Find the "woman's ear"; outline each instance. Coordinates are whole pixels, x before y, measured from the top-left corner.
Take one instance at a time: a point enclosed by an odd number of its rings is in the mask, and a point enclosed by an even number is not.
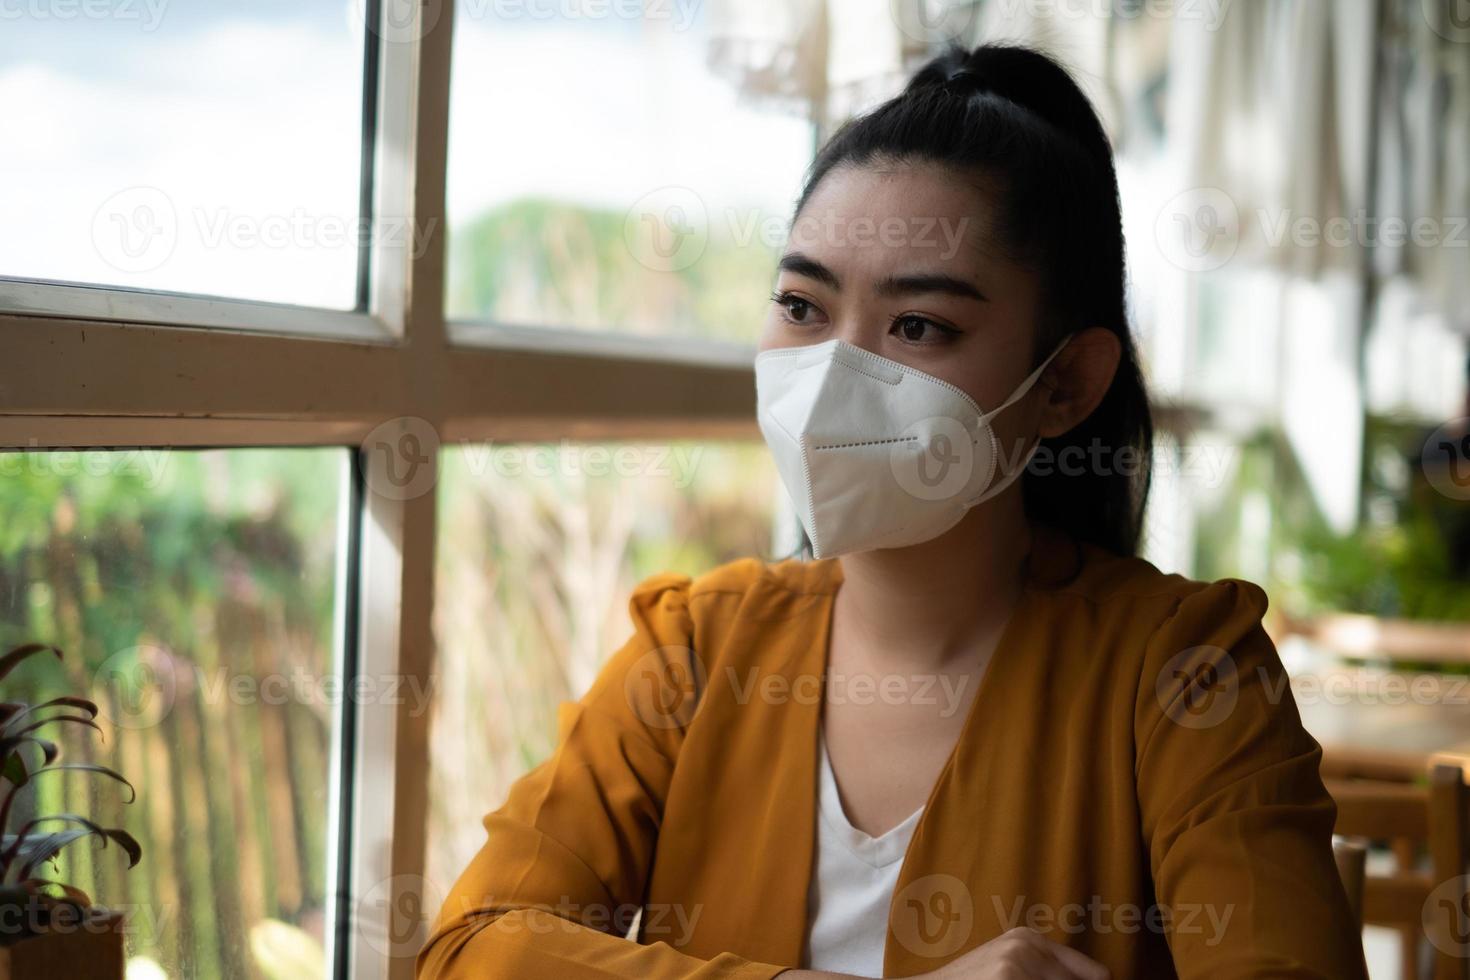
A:
[[[1121,342],[1113,331],[1100,327],[1092,327],[1076,333],[1043,374],[1038,384],[1044,392],[1039,429],[1042,438],[1052,438],[1066,433],[1086,419],[1102,400],[1111,384],[1121,358]]]

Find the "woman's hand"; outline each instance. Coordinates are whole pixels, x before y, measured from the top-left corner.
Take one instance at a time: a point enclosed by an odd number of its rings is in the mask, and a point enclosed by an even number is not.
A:
[[[942,967],[921,975],[930,980],[1109,980],[1110,972],[1106,967],[1077,951],[1048,939],[1036,930],[1023,926],[1011,929],[1000,936],[964,954]]]

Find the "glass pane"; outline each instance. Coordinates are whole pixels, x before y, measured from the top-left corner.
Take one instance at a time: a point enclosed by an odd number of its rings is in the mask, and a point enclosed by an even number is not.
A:
[[[73,281],[349,309],[355,306],[364,46],[359,4],[334,0],[203,0],[174,4],[161,0],[19,3],[0,10],[0,105],[5,106],[4,181],[0,181],[0,276]]]
[[[765,446],[744,443],[563,445],[468,446],[445,452],[442,472],[435,617],[439,659],[431,748],[432,768],[427,876],[430,892],[442,896],[484,841],[483,815],[501,804],[511,783],[554,748],[556,705],[584,694],[602,664],[632,633],[626,606],[631,590],[641,578],[666,570],[696,575],[723,562],[747,555],[770,556],[779,482]]]
[[[736,63],[709,4],[596,4],[574,17],[575,4],[471,4],[456,12],[449,144],[447,310],[450,318],[753,341],[764,317],[779,248],[814,142],[808,105],[781,92],[784,77],[756,77]]]
[[[72,844],[46,876],[81,888],[98,903],[124,912],[129,978],[321,977],[325,971],[323,928],[327,865],[329,758],[340,692],[334,681],[334,589],[347,453],[340,449],[161,450],[0,453],[0,643],[6,649],[30,641],[56,644],[65,657],[32,656],[0,683],[0,700],[35,702],[66,694],[96,700],[103,736],[79,726],[58,725],[43,733],[61,744],[61,762],[93,762],[120,771],[138,790],[130,805],[124,787],[86,772],[36,776],[19,794],[9,833],[33,815],[73,812],[132,834],[142,846],[142,860],[129,871],[120,848]]]

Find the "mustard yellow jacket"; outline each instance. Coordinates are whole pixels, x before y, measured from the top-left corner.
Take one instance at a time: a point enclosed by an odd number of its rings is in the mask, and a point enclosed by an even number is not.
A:
[[[1268,601],[1259,586],[1235,578],[1206,583],[1163,573],[1143,559],[1114,555],[1044,526],[1037,528],[1025,586],[910,843],[890,907],[884,976],[903,978],[931,970],[1017,925],[1030,925],[1106,964],[1115,978],[1364,978],[1362,950],[1330,850],[1335,807],[1318,774],[1320,747],[1303,728],[1276,651],[1260,622]],[[420,980],[631,978],[768,978],[802,963],[815,827],[819,721],[831,610],[843,574],[837,560],[764,562],[743,558],[695,578],[667,572],[642,581],[630,598],[633,632],[582,699],[562,706],[556,752],[514,784],[505,803],[485,818],[488,840],[451,890],[417,963]],[[635,942],[622,937],[641,908]]]

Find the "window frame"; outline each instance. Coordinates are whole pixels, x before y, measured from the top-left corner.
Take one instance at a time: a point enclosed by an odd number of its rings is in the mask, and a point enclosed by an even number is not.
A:
[[[421,251],[376,242],[366,258],[365,309],[353,312],[90,285],[0,278],[0,450],[148,447],[345,446],[357,449],[358,469],[339,580],[338,664],[360,676],[395,675],[428,691],[435,664],[433,622],[437,492],[398,500],[370,491],[383,456],[362,452],[363,440],[387,421],[424,419],[444,442],[559,439],[757,438],[751,348],[727,343],[479,323],[447,324],[443,313],[445,193],[453,0],[411,2],[411,14],[429,30],[404,29],[405,0],[373,0],[373,15],[393,28],[372,32],[364,104],[372,215],[403,215],[415,228],[428,228]],[[365,896],[423,887],[428,805],[429,711],[413,716],[409,705],[359,704],[343,729],[354,742],[333,759],[333,809],[329,815],[328,880],[348,891],[329,907],[327,929],[332,976],[411,980],[415,959],[393,942],[389,903],[364,904]],[[428,465],[439,467],[439,446],[425,446]]]

